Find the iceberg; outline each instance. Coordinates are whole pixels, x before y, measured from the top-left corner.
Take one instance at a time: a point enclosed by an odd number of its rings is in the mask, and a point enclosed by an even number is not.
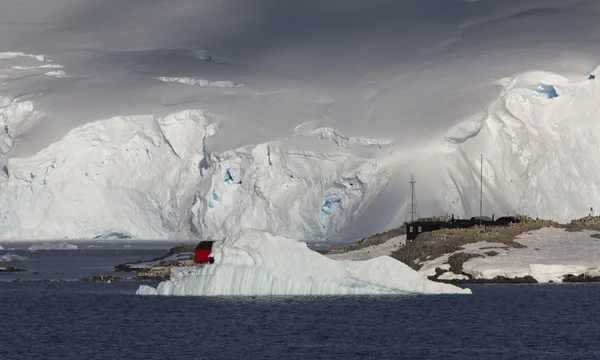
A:
[[[140,295],[220,296],[241,295],[246,296],[265,295],[335,295],[358,294],[469,294],[471,290],[429,281],[406,265],[388,256],[384,256],[364,261],[338,261],[330,259],[309,249],[305,243],[252,229],[244,229],[235,235],[215,244],[213,248],[214,263],[203,267],[186,267],[172,270],[171,279],[160,283],[156,289],[143,284],[136,292]]]
[[[37,244],[29,246],[28,249],[30,251],[45,251],[66,250],[77,250],[78,246],[73,244],[65,243],[54,243],[46,242],[48,243]]]
[[[7,253],[3,255],[0,255],[0,262],[4,262],[21,261],[27,261],[30,259],[29,258],[15,254],[9,253]]]

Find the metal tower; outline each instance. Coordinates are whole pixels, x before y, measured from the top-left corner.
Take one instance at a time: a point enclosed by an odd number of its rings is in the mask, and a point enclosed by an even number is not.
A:
[[[481,153],[480,158],[480,226],[482,222],[482,218],[483,198],[483,156]]]
[[[415,186],[416,182],[413,175],[411,175],[411,181],[409,182],[410,186],[409,195],[409,203],[407,207],[406,214],[406,222],[410,218],[411,223],[419,218],[418,206],[416,197],[416,193]]]

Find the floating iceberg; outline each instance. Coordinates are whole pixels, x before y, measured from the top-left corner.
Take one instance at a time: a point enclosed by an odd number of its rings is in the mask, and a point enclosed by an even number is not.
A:
[[[37,251],[44,250],[48,251],[53,250],[77,250],[78,246],[73,244],[63,243],[52,243],[46,242],[48,243],[36,244],[29,247],[28,248],[29,251]]]
[[[0,262],[4,262],[21,261],[27,261],[30,259],[29,258],[10,253],[6,253],[8,254],[0,255]]]
[[[171,274],[171,280],[161,282],[156,289],[142,284],[136,294],[145,295],[181,295],[185,296],[214,295],[327,295],[350,294],[468,294],[471,290],[429,281],[403,263],[386,256],[364,261],[335,261],[309,249],[305,243],[255,230],[245,229],[235,235],[213,246],[214,264],[199,268],[190,267],[173,270]]]

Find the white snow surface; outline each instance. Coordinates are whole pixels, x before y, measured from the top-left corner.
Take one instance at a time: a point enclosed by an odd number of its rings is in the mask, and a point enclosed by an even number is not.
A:
[[[32,245],[27,248],[27,250],[32,251],[45,251],[66,250],[77,250],[78,246],[74,244],[72,244],[61,242],[46,242],[44,243]]]
[[[421,215],[451,213],[467,217],[478,213],[479,154],[484,154],[484,211],[497,214],[516,213],[562,220],[585,216],[598,199],[600,83],[588,75],[597,75],[600,3],[591,1],[535,0],[396,0],[369,0],[304,2],[220,1],[5,0],[0,15],[0,239],[102,238],[109,235],[141,239],[169,239],[179,237],[220,238],[250,227],[309,242],[360,238],[398,226],[405,219],[408,173],[416,174]]]
[[[169,83],[178,83],[185,84],[193,86],[206,87],[211,87],[230,88],[244,86],[231,81],[214,81],[203,79],[194,78],[188,77],[157,77],[158,80]]]
[[[214,245],[213,250],[214,263],[201,268],[173,268],[171,274],[171,280],[161,282],[156,289],[145,285],[140,286],[136,294],[143,295],[180,295],[184,296],[235,295],[328,295],[351,294],[413,294],[470,293],[470,289],[463,289],[449,285],[429,281],[404,264],[387,256],[380,257],[364,261],[338,261],[330,259],[309,249],[305,243],[259,231],[247,229]]]
[[[382,256],[389,256],[393,251],[398,250],[398,248],[406,243],[406,236],[402,235],[390,239],[383,244],[370,246],[360,249],[339,254],[327,254],[326,257],[335,260],[351,260],[355,261],[366,260]]]
[[[460,252],[483,254],[494,250],[499,255],[468,259],[463,265],[463,271],[477,279],[492,279],[498,276],[510,278],[530,276],[541,283],[554,282],[562,282],[563,277],[569,274],[577,276],[583,274],[594,276],[600,275],[600,240],[589,236],[598,232],[585,230],[580,232],[568,232],[563,229],[549,228],[544,228],[520,236],[515,240],[527,248],[513,248],[497,243],[479,242],[466,245]],[[449,265],[442,265],[451,254],[425,262],[419,272],[424,276],[434,275],[436,266],[448,271]],[[446,272],[443,279],[462,279],[453,274]]]

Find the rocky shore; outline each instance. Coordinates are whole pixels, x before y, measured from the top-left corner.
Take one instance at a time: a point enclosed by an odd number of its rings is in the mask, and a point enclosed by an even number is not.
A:
[[[464,229],[443,229],[421,234],[413,241],[394,249],[389,255],[394,258],[403,262],[430,279],[439,282],[456,284],[477,283],[526,283],[549,282],[600,282],[600,259],[596,262],[589,254],[600,249],[600,217],[589,216],[563,224],[548,220],[542,220],[521,216],[521,222],[504,227],[476,227]],[[393,234],[401,233],[401,228],[364,239],[353,245],[333,250],[329,254],[349,254],[367,246],[380,245]],[[466,262],[468,269],[464,268]]]
[[[26,270],[11,266],[7,266],[9,267],[0,267],[0,274],[5,273],[23,272],[28,270]]]
[[[331,250],[327,253],[328,255],[343,254],[349,252],[363,249],[371,246],[375,246],[383,244],[389,240],[393,238],[401,236],[406,234],[406,227],[400,227],[385,232],[376,234],[366,238],[360,240],[354,244]]]
[[[162,281],[170,279],[171,269],[178,267],[203,267],[205,264],[194,262],[194,250],[195,246],[191,245],[180,245],[170,249],[168,253],[162,256],[148,260],[140,260],[136,262],[122,264],[115,266],[115,270],[119,272],[135,272],[134,280],[157,280]]]

